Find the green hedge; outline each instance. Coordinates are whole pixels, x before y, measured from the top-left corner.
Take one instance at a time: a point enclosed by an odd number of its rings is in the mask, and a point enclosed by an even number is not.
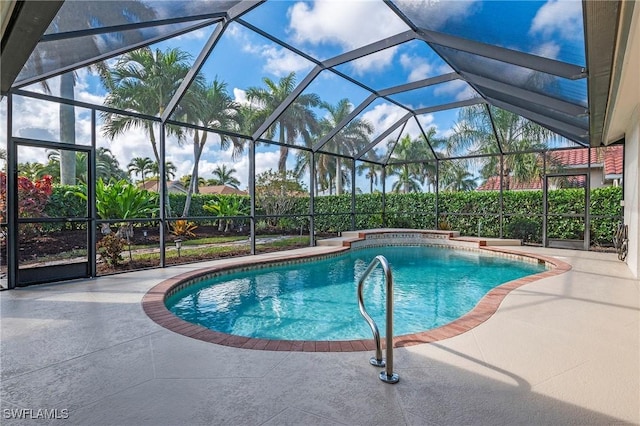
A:
[[[435,216],[436,198],[434,193],[386,194],[385,222],[382,214],[383,206],[381,194],[361,194],[356,196],[356,229],[387,227],[408,227],[422,229],[445,227],[460,231],[462,235],[479,235],[497,238],[500,234],[500,195],[498,191],[440,193],[438,201],[440,216],[437,222]],[[543,206],[542,191],[505,191],[503,197],[503,236],[518,238],[537,243],[541,242]],[[562,189],[548,192],[549,212],[549,238],[582,238],[582,219],[559,216],[569,214],[582,214],[584,206],[584,191],[580,189]],[[593,189],[590,194],[591,232],[592,244],[610,245],[614,230],[622,214],[620,203],[623,191],[619,186]],[[314,197],[316,231],[323,233],[334,233],[351,230],[351,194]],[[84,204],[79,198],[65,195],[72,187],[56,185],[45,212],[48,216],[84,217]],[[289,213],[298,217],[280,219],[278,223],[282,228],[296,229],[308,227],[309,197],[297,197]],[[190,212],[190,217],[211,216],[201,207],[209,200],[226,196],[193,194]],[[182,194],[169,194],[169,200],[173,216],[179,216],[182,212],[186,196]],[[265,215],[264,211],[257,205],[257,215]]]

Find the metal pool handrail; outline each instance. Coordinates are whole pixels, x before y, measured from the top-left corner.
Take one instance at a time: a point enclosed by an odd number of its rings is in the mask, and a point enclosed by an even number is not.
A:
[[[376,366],[385,366],[385,370],[380,373],[379,379],[387,383],[396,383],[400,380],[398,374],[393,373],[393,278],[390,266],[386,258],[381,255],[377,255],[369,265],[359,280],[357,292],[359,309],[361,314],[367,322],[372,330],[376,346],[376,355],[370,359],[370,364]],[[363,286],[365,281],[379,263],[382,267],[385,275],[386,287],[386,363],[382,356],[380,338],[380,334],[377,325],[367,312],[364,305],[363,296]]]

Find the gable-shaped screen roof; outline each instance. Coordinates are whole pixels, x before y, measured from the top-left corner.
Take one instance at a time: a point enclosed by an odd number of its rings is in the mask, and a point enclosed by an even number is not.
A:
[[[253,126],[235,136],[279,142],[274,132],[279,116],[293,112],[301,96],[317,95],[320,101],[335,105],[346,98],[348,113],[329,125],[314,143],[286,140],[286,144],[312,146],[312,150],[383,163],[388,162],[395,144],[407,129],[423,136],[431,148],[431,159],[447,157],[434,141],[452,133],[442,122],[451,122],[457,111],[464,107],[485,105],[486,112],[493,121],[492,111],[507,110],[556,133],[564,141],[557,147],[552,140],[545,148],[598,146],[590,113],[593,103],[603,101],[593,95],[594,85],[608,78],[589,75],[589,62],[599,60],[604,64],[606,53],[586,51],[585,40],[592,36],[589,25],[593,7],[580,1],[358,1],[354,2],[320,1],[103,1],[63,1],[41,33],[32,34],[35,46],[9,86],[13,92],[28,91],[51,78],[99,63],[111,66],[125,53],[148,45],[161,50],[175,45],[188,48],[190,69],[152,119],[187,126],[191,125],[180,112],[191,87],[202,76],[209,81],[220,77],[240,102],[245,100],[247,91],[269,79],[274,82],[294,72],[293,90]],[[339,141],[341,132],[356,120],[363,120],[374,114],[386,116],[367,143],[352,148]],[[512,152],[495,131],[496,152]],[[607,6],[609,16],[616,6]]]

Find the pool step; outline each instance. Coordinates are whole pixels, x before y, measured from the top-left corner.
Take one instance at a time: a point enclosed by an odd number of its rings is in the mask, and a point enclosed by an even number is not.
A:
[[[474,237],[455,237],[450,239],[453,241],[470,242],[476,244],[479,246],[522,246],[522,241],[518,239],[504,239],[496,238]]]
[[[361,240],[366,238],[366,234],[383,234],[406,233],[417,233],[436,234],[436,238],[444,245],[457,245],[463,247],[502,246],[521,246],[522,242],[518,239],[508,239],[460,236],[459,232],[455,231],[427,230],[395,229],[369,229],[371,230],[348,231],[343,232],[341,236],[330,238],[317,240],[317,246],[332,246],[337,247],[350,246],[352,242]]]

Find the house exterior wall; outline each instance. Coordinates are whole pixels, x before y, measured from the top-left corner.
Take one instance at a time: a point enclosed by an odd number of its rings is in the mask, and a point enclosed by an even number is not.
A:
[[[592,169],[591,171],[590,182],[590,187],[591,189],[604,187],[605,186],[611,186],[614,184],[611,182],[605,183],[602,169]]]
[[[625,203],[624,214],[624,221],[628,226],[629,241],[628,246],[629,251],[626,261],[631,271],[637,279],[640,275],[640,176],[639,172],[640,162],[640,104],[637,104],[629,120],[625,135],[625,150],[624,199]]]

